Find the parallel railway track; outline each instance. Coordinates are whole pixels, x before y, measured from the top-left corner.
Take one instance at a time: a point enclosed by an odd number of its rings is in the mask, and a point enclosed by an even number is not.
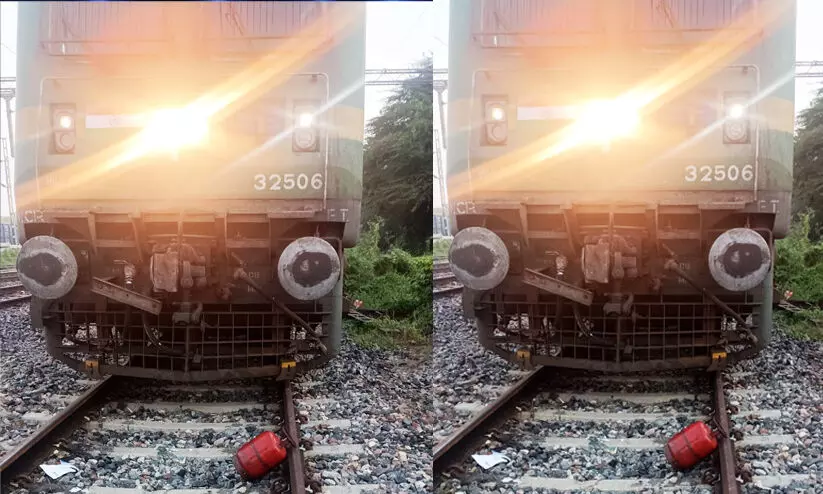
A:
[[[119,376],[111,376],[93,382],[81,396],[54,398],[65,401],[65,407],[54,415],[35,413],[22,416],[22,420],[42,423],[36,432],[0,459],[0,472],[3,493],[13,483],[24,485],[32,492],[38,492],[38,485],[25,484],[39,474],[38,465],[50,459],[56,450],[81,440],[94,442],[82,449],[98,449],[111,458],[140,458],[141,469],[154,460],[161,463],[169,458],[194,461],[231,462],[237,445],[222,444],[223,447],[165,448],[157,438],[163,436],[179,441],[203,442],[215,434],[236,431],[241,439],[251,431],[275,430],[289,447],[285,467],[289,476],[282,478],[276,475],[276,469],[255,485],[250,492],[283,492],[287,484],[289,492],[305,494],[309,477],[306,473],[304,455],[300,447],[289,445],[289,438],[300,440],[300,416],[305,428],[324,430],[347,426],[346,421],[329,420],[322,416],[312,417],[312,400],[295,404],[292,383],[265,384],[199,385],[149,384],[163,396],[185,396],[224,392],[236,396],[250,396],[268,392],[268,388],[277,387],[268,395],[273,401],[227,402],[184,400],[171,402],[147,400],[136,391],[132,402],[124,388],[139,388],[141,384]],[[335,457],[359,450],[357,445],[316,445],[304,454],[317,459]],[[135,447],[129,444],[110,446],[123,433],[141,431],[159,443]],[[359,492],[377,486],[365,485],[360,490],[355,487],[324,488],[324,492],[337,493]],[[269,410],[274,420],[268,423],[249,422],[239,417],[259,416]],[[109,492],[108,487],[90,487],[89,494]],[[133,419],[134,415],[155,414],[149,420]],[[304,411],[297,413],[301,404]]]
[[[435,261],[433,267],[433,295],[438,296],[453,293],[462,290],[463,286],[456,279],[449,266],[448,261]]]
[[[619,492],[649,489],[680,489],[684,492],[710,492],[714,485],[724,494],[741,493],[736,448],[778,447],[795,443],[799,438],[783,434],[739,434],[732,431],[726,394],[741,401],[763,390],[753,388],[731,389],[721,372],[708,375],[658,376],[596,376],[545,368],[529,372],[519,372],[523,377],[512,385],[498,390],[498,397],[488,403],[459,403],[455,408],[471,417],[434,448],[434,476],[438,492],[453,492],[449,479],[465,480],[474,466],[469,456],[484,451],[488,442],[500,442],[497,449],[509,448],[542,451],[557,455],[561,450],[574,457],[574,451],[602,448],[614,455],[645,455],[662,462],[663,447],[668,438],[656,432],[677,421],[678,429],[696,420],[711,420],[721,432],[713,466],[709,467],[707,461],[694,469],[702,474],[688,475],[673,485],[667,485],[667,480],[658,476],[594,479],[533,475],[519,463],[514,469],[523,468],[525,474],[518,479],[507,473],[519,488],[551,489],[567,492]],[[765,488],[789,485],[792,481],[808,479],[804,474],[754,475],[748,480]],[[655,389],[650,383],[673,383],[672,390],[688,388],[689,383],[695,385],[694,392],[612,391],[609,386],[635,383],[638,389]],[[779,410],[733,409],[731,417],[767,420],[791,414]],[[581,382],[597,390],[581,392],[557,389],[582,378]],[[747,383],[747,373],[728,373],[728,381]],[[541,431],[539,439],[518,435],[524,431]],[[631,412],[616,411],[630,403]],[[568,433],[588,429],[585,434]],[[638,430],[647,432],[638,436]]]

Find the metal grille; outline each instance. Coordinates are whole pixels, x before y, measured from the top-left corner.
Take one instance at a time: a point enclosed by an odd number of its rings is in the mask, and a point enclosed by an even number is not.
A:
[[[163,312],[159,316],[147,315],[119,304],[110,304],[105,311],[96,310],[93,303],[59,303],[53,312],[54,322],[48,326],[52,339],[51,350],[78,361],[88,358],[97,358],[101,364],[120,368],[142,369],[154,371],[194,373],[212,371],[224,372],[228,375],[237,375],[245,371],[280,365],[281,360],[293,360],[295,352],[293,346],[308,342],[302,329],[273,304],[204,304],[201,324],[174,324],[172,312]],[[323,341],[328,337],[327,317],[331,314],[321,301],[291,305],[293,310],[313,327]],[[311,358],[312,354],[303,349],[302,358]]]
[[[484,47],[509,47],[556,42],[575,42],[573,35],[588,34],[602,31],[598,9],[599,2],[595,0],[482,0],[481,4],[480,29],[478,35]]]
[[[712,31],[729,27],[739,20],[755,10],[758,4],[758,0],[634,0],[632,24],[634,30],[641,31]]]
[[[486,313],[485,319],[490,325],[487,329],[489,339],[498,343],[534,345],[536,354],[554,358],[617,363],[633,363],[675,360],[709,356],[718,344],[725,331],[732,331],[734,323],[710,302],[699,296],[636,296],[633,305],[634,315],[619,317],[605,314],[602,309],[605,298],[597,296],[591,307],[580,306],[576,317],[573,303],[561,298],[541,295],[533,302],[528,302],[525,294],[508,295],[496,290],[480,302]],[[745,318],[750,314],[756,321],[761,305],[745,295],[722,298],[727,304]]]
[[[190,2],[48,2],[42,19],[41,42],[51,55],[127,54],[152,53],[167,49],[178,40],[185,40],[200,49],[239,52],[273,48],[271,42],[309,34],[328,33],[325,12],[326,6],[308,2],[223,2],[216,3]]]

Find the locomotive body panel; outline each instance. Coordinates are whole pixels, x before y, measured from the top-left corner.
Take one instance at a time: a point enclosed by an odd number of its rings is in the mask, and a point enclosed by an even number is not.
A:
[[[77,278],[68,294],[55,299],[36,283],[49,281],[41,263],[26,263],[26,259],[44,255],[60,265],[64,252],[23,247],[18,269],[31,285],[33,324],[46,327],[49,352],[72,367],[98,372],[164,379],[200,381],[231,377],[276,376],[284,380],[325,362],[337,352],[342,334],[342,275],[339,268],[344,248],[357,243],[362,192],[365,8],[361,5],[325,5],[299,2],[171,3],[116,2],[110,3],[43,2],[21,4],[19,9],[16,198],[22,241],[47,236],[66,246],[77,267]],[[292,273],[291,296],[278,279],[278,266]]]
[[[795,3],[770,0],[725,1],[685,0],[674,2],[591,0],[579,2],[516,0],[451,1],[448,137],[448,187],[452,233],[463,252],[450,252],[454,272],[465,272],[464,310],[477,319],[480,338],[485,347],[514,362],[619,371],[718,366],[718,360],[755,355],[770,339],[773,241],[788,233],[792,189]],[[759,241],[744,247],[729,245],[727,232],[742,228],[761,239],[772,253],[763,257]],[[507,278],[491,290],[469,286],[498,269],[498,259],[506,259]],[[752,289],[728,291],[715,281],[730,269]],[[492,232],[506,245],[506,253],[494,252],[497,244],[472,231]]]

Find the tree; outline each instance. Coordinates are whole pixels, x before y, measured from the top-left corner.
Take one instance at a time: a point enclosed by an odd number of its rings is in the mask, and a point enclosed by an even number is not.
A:
[[[813,220],[811,230],[813,238],[819,238],[821,229],[823,225],[823,87],[821,87],[809,108],[802,111],[799,116],[797,133],[795,137],[795,155],[793,197],[793,211],[797,213],[811,210],[813,214]]]
[[[402,84],[388,99],[379,116],[371,120],[367,125],[364,162],[364,175],[363,220],[364,224],[378,218],[383,218],[384,244],[396,245],[416,253],[427,251],[427,244],[431,234],[432,201],[433,113],[433,68],[432,59],[428,58],[419,63],[419,75]]]

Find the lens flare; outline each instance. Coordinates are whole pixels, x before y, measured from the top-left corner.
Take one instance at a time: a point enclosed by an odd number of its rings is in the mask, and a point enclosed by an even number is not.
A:
[[[144,151],[176,151],[182,148],[194,146],[204,141],[208,134],[208,119],[206,115],[186,108],[179,109],[164,109],[154,112],[149,118],[148,122],[141,135]]]
[[[583,141],[598,143],[608,143],[617,139],[629,137],[635,134],[640,124],[639,106],[623,99],[615,99],[611,100],[595,100],[583,106],[574,125],[576,131]]]

